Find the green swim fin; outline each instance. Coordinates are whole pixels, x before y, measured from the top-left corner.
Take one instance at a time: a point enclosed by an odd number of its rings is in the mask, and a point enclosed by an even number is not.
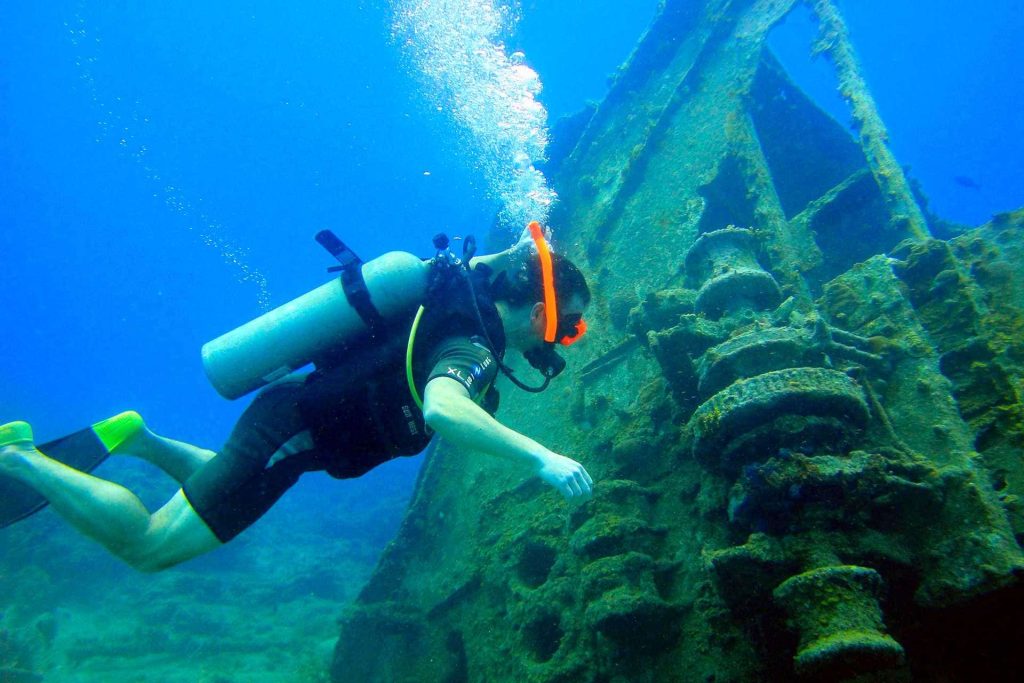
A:
[[[25,442],[31,442],[33,438],[32,430],[29,424],[21,421],[17,421],[0,426],[0,447]]]
[[[144,423],[140,414],[134,411],[127,411],[94,424],[91,428],[109,452],[113,452],[117,447],[144,427]]]
[[[128,411],[94,424],[90,427],[61,438],[37,445],[38,450],[53,459],[83,472],[90,472],[98,466],[121,444],[145,426],[138,412]],[[0,477],[0,528],[4,528],[33,514],[47,505],[47,501],[32,489],[22,483],[6,477]],[[32,441],[32,429],[26,422],[14,422],[0,426],[0,447],[15,443]]]

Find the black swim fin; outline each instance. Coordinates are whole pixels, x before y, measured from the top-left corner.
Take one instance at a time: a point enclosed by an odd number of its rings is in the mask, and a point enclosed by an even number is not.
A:
[[[49,457],[82,472],[91,472],[103,462],[117,446],[144,426],[142,419],[135,411],[128,411],[61,438],[37,445],[37,449]],[[47,505],[46,499],[29,487],[8,477],[0,477],[0,530],[37,512]],[[31,440],[31,430],[26,423],[14,423],[0,427],[0,446],[19,440]],[[27,439],[20,438],[23,430],[27,430]],[[12,438],[3,439],[5,433]],[[9,426],[17,429],[4,430]]]

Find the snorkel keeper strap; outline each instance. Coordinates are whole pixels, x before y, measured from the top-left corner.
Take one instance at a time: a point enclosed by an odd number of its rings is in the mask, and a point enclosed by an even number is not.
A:
[[[531,221],[528,225],[528,229],[534,241],[538,251],[542,274],[546,324],[544,338],[546,342],[551,343],[555,341],[558,323],[557,309],[551,253],[541,227],[538,221]]]

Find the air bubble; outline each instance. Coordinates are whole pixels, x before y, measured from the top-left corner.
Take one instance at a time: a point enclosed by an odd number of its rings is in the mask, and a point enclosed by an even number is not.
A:
[[[138,136],[133,126],[125,125],[129,120],[138,126],[140,102],[135,99],[130,112],[125,112],[121,96],[113,96],[114,107],[109,106],[101,97],[91,66],[99,62],[99,53],[74,55],[74,64],[79,73],[79,78],[91,99],[94,109],[104,117],[95,121],[100,134],[94,138],[96,143],[116,144],[125,156],[138,163],[144,177],[153,185],[152,198],[162,200],[169,209],[181,215],[187,230],[194,231],[196,224],[202,227],[196,231],[202,244],[217,250],[225,263],[233,269],[237,283],[253,283],[258,288],[257,301],[261,308],[269,310],[271,298],[265,276],[245,260],[246,252],[224,236],[224,227],[193,208],[181,189],[165,182],[157,171],[144,163],[143,159],[149,150],[146,144],[137,145],[135,153],[127,150],[134,146]],[[102,42],[101,37],[95,35],[92,43],[81,41],[89,36],[83,14],[85,3],[80,1],[74,19],[81,28],[70,32],[69,44],[83,51],[96,50]],[[150,122],[149,116],[140,116],[144,125]],[[112,136],[115,125],[118,133]]]
[[[507,54],[500,37],[511,32],[518,20],[518,8],[514,5],[497,5],[490,0],[392,0],[395,40],[404,46],[416,70],[422,75],[425,89],[438,111],[448,110],[464,132],[464,137],[476,154],[478,165],[488,183],[490,195],[500,201],[499,221],[514,238],[530,220],[538,220],[545,224],[556,195],[535,165],[544,161],[548,142],[547,111],[536,98],[542,88],[538,73],[525,64],[525,55],[521,50]]]

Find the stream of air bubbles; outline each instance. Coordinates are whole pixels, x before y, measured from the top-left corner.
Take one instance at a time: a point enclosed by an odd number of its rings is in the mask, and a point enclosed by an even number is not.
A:
[[[502,37],[510,35],[521,15],[517,4],[503,4],[490,0],[392,0],[394,38],[401,44],[423,82],[424,91],[437,109],[448,111],[459,126],[489,187],[489,195],[500,203],[499,218],[500,226],[515,237],[531,219],[545,223],[556,195],[536,165],[544,161],[548,142],[547,111],[537,98],[542,86],[537,73],[526,64],[523,52],[508,53]]]

